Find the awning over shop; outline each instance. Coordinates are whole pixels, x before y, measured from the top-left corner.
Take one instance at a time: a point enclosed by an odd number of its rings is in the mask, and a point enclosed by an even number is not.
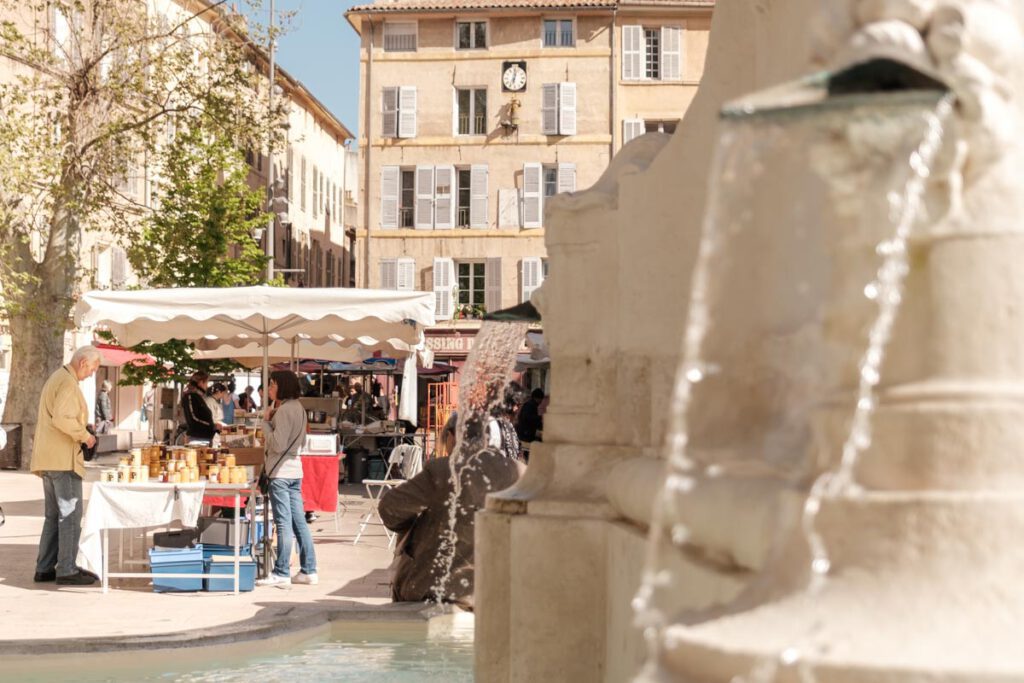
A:
[[[120,367],[126,364],[139,365],[153,365],[155,361],[153,357],[146,354],[138,354],[122,347],[110,344],[96,343],[94,345],[100,350],[102,357],[101,365],[107,367]]]

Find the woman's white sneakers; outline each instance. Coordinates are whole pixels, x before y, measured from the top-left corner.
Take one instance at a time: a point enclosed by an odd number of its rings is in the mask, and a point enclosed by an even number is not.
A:
[[[317,573],[312,573],[308,574],[301,572],[291,578],[291,583],[295,584],[316,585],[318,584],[318,577]]]
[[[276,573],[271,573],[266,578],[257,580],[255,585],[262,586],[282,586],[289,585],[293,582],[289,577],[277,575]]]

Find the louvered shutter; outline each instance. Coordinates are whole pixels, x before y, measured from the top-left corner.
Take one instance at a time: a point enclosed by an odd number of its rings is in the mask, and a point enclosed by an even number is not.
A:
[[[398,263],[396,259],[382,259],[380,262],[380,288],[387,290],[398,289]]]
[[[434,207],[434,168],[430,166],[416,166],[416,195],[414,228],[419,229],[432,229],[434,219],[433,215]]]
[[[637,25],[622,26],[622,80],[640,80],[643,76],[643,54],[644,40],[642,27]]]
[[[542,224],[543,192],[542,177],[542,166],[538,163],[528,163],[524,165],[523,184],[523,228],[539,228]]]
[[[382,136],[387,137],[398,137],[398,112],[399,88],[395,87],[384,87],[382,93]]]
[[[417,99],[416,86],[401,86],[399,94],[399,112],[398,137],[403,138],[414,138],[417,134],[417,119],[416,115]]]
[[[529,301],[534,291],[539,287],[542,282],[542,267],[541,258],[537,257],[525,257],[521,263],[521,302],[525,303]]]
[[[488,312],[493,312],[501,309],[501,283],[502,279],[501,264],[501,258],[487,258],[485,261],[485,307]]]
[[[575,135],[577,131],[576,118],[577,104],[577,96],[576,83],[572,82],[559,83],[559,122],[558,126],[560,135]]]
[[[661,79],[668,81],[681,81],[682,47],[682,29],[677,26],[664,26],[661,30]]]
[[[384,166],[381,170],[381,215],[380,220],[381,228],[398,228],[398,217],[400,182],[400,168],[396,166]]]
[[[53,25],[54,56],[65,61],[69,57],[70,36],[71,32],[69,19],[60,8],[54,8]]]
[[[454,261],[449,258],[435,258],[433,268],[433,281],[436,305],[435,318],[439,320],[452,319],[454,305],[453,297],[454,275]]]
[[[627,144],[634,139],[645,133],[645,125],[643,119],[623,119],[623,146]]]
[[[411,258],[399,258],[397,261],[397,290],[410,291],[415,290],[415,277],[416,273],[415,266],[415,259]]]
[[[542,133],[545,135],[558,135],[558,96],[559,84],[542,84]]]
[[[435,166],[434,220],[436,229],[450,229],[454,227],[454,208],[453,193],[455,177],[454,167],[450,166]]]
[[[576,168],[575,164],[564,163],[558,165],[557,186],[558,193],[573,192],[576,190]]]
[[[475,228],[488,228],[488,167],[484,165],[472,165],[471,170],[471,191],[470,214],[470,227]]]
[[[115,288],[120,288],[124,286],[127,280],[127,259],[125,250],[118,246],[114,246],[112,250],[111,276],[112,286]]]

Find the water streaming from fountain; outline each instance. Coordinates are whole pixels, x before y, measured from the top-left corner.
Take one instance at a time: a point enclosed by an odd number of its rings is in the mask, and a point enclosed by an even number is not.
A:
[[[502,402],[514,369],[517,354],[522,345],[528,325],[524,322],[503,322],[487,321],[482,324],[461,376],[456,427],[456,445],[449,459],[452,491],[448,499],[448,528],[446,537],[441,540],[439,551],[434,561],[440,579],[432,591],[440,603],[447,594],[458,541],[456,528],[460,516],[475,514],[475,510],[467,509],[462,502],[463,482],[474,467],[474,461],[488,446],[488,423],[495,407]]]
[[[658,681],[658,665],[665,629],[672,615],[659,608],[674,579],[664,563],[664,555],[686,545],[691,532],[681,520],[680,502],[701,480],[720,476],[735,462],[713,462],[709,456],[721,458],[723,449],[708,448],[708,434],[702,435],[705,443],[694,445],[689,426],[696,410],[705,418],[717,407],[711,392],[700,393],[701,385],[709,382],[727,386],[731,369],[715,357],[719,344],[709,337],[720,282],[736,267],[723,257],[730,240],[739,238],[753,219],[751,206],[756,207],[755,187],[769,163],[762,158],[782,147],[799,148],[798,141],[785,121],[774,119],[766,121],[729,121],[724,124],[712,169],[714,175],[692,287],[681,369],[677,376],[666,444],[668,468],[666,483],[655,506],[643,582],[634,602],[638,625],[643,629],[650,653],[638,681]],[[831,566],[825,546],[814,525],[824,498],[855,493],[854,470],[858,455],[871,444],[871,421],[886,348],[902,300],[903,282],[908,271],[907,242],[923,211],[923,197],[931,166],[941,146],[944,123],[953,105],[948,97],[935,109],[902,116],[916,121],[911,131],[921,144],[911,148],[908,168],[890,169],[889,191],[884,193],[888,211],[883,222],[892,232],[877,235],[876,255],[882,259],[872,280],[863,286],[863,299],[877,304],[877,311],[867,315],[866,350],[860,353],[854,407],[838,463],[807,463],[803,472],[782,466],[776,447],[808,449],[806,423],[825,396],[824,389],[804,383],[805,400],[787,411],[780,404],[774,419],[792,424],[775,425],[755,444],[729,445],[737,451],[755,451],[787,479],[798,481],[810,472],[814,479],[802,510],[801,529],[811,554],[809,591],[819,590]],[[819,170],[835,174],[826,180],[834,204],[850,202],[850,190],[862,193],[856,198],[865,203],[871,183],[847,174],[851,168],[836,167],[831,145],[840,139],[848,143],[858,125],[878,126],[891,144],[907,126],[889,125],[885,112],[869,109],[826,114],[812,121],[819,157],[829,159]],[[803,656],[813,645],[813,632],[782,650],[777,657],[760,660],[746,676],[734,678],[735,683],[770,683],[783,667],[794,671],[802,683],[809,683],[815,679]],[[824,344],[820,331],[802,331],[782,343],[807,355],[807,365],[814,369],[813,347]],[[779,361],[780,382],[801,388],[794,371]],[[805,294],[817,278],[806,275],[795,291]],[[782,390],[777,400],[782,405],[799,393]],[[888,149],[893,166],[909,156]],[[859,155],[882,154],[881,144],[879,150],[858,150]],[[746,206],[737,219],[731,220],[737,209]],[[809,378],[823,371],[811,369]],[[710,397],[710,408],[700,405]],[[825,327],[819,319],[813,326]]]

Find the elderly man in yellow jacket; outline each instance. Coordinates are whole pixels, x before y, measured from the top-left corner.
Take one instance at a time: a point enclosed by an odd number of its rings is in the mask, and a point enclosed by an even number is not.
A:
[[[81,444],[94,446],[96,438],[87,431],[88,413],[87,405],[79,384],[96,372],[101,360],[100,350],[89,345],[77,349],[68,363],[53,373],[44,385],[41,395],[31,461],[31,471],[43,478],[45,519],[41,536],[34,580],[38,582],[54,581],[62,585],[91,585],[96,577],[78,570],[76,563],[81,528],[84,466]]]

